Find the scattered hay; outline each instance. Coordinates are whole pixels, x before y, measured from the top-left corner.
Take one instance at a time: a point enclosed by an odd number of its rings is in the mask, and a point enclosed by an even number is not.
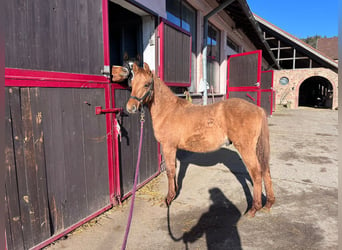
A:
[[[165,204],[165,196],[159,192],[159,186],[160,182],[159,178],[155,178],[138,190],[136,194],[138,199],[141,199],[145,200],[149,202],[154,206],[164,206]]]

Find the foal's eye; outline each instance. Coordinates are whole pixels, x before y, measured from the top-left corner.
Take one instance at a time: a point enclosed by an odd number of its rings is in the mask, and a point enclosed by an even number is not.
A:
[[[145,84],[144,87],[147,88],[150,86],[147,84]]]

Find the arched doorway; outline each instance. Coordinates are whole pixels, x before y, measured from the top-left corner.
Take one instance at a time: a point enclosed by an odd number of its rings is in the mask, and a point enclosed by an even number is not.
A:
[[[318,76],[314,76],[304,80],[299,89],[299,97],[298,106],[303,106],[321,108],[332,108],[333,100],[333,87],[329,80],[323,77]]]

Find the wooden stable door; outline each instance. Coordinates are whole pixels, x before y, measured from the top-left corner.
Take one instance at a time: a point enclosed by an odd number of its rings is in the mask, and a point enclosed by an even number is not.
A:
[[[261,66],[262,54],[261,50],[232,55],[228,57],[227,68],[227,98],[231,98],[235,97],[244,99],[257,105],[260,106],[260,94],[261,72]]]
[[[261,107],[263,107],[268,115],[272,115],[273,111],[273,101],[274,97],[273,84],[273,70],[268,70],[270,71],[262,71],[261,74],[261,84],[260,88],[261,94]]]
[[[268,115],[272,115],[273,107],[272,109],[273,101],[273,70],[265,71],[261,71],[262,61],[262,51],[260,50],[250,52],[232,55],[228,57],[227,70],[227,98],[241,98],[264,108],[267,114]]]

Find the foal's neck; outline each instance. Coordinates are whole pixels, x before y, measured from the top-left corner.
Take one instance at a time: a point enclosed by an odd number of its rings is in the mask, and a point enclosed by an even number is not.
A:
[[[173,94],[173,93],[166,85],[163,81],[155,77],[154,82],[154,95],[153,100],[150,106],[151,116],[152,114],[152,119],[153,119],[158,116],[158,117],[170,112],[171,109],[177,105],[177,103],[178,97]]]

